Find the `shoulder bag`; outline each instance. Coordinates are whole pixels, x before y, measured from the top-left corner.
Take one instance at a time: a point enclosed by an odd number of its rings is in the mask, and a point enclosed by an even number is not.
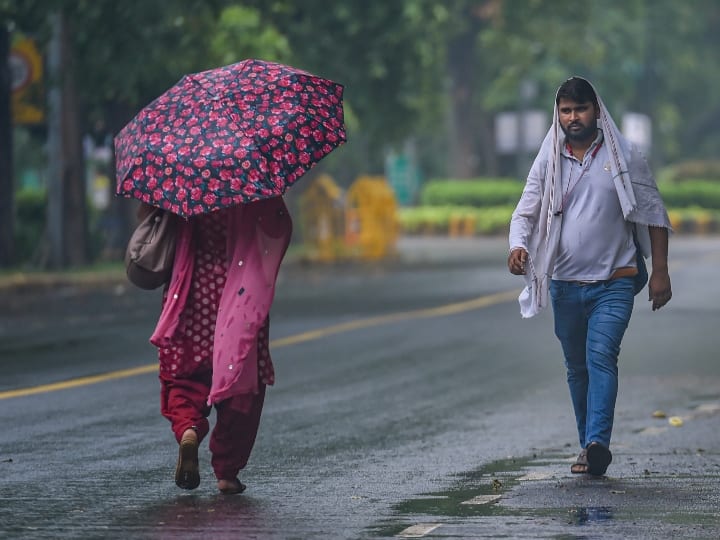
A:
[[[159,208],[155,208],[142,219],[133,233],[128,243],[125,255],[125,261],[127,276],[130,282],[142,289],[151,290],[159,287],[170,281],[175,253],[176,227],[176,219],[175,215]]]

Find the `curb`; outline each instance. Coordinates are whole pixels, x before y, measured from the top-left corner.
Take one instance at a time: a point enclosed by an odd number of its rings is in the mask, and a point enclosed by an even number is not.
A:
[[[117,267],[103,270],[52,271],[46,272],[33,270],[26,272],[18,271],[0,276],[0,296],[4,294],[19,294],[32,291],[36,292],[59,287],[77,287],[92,288],[112,286],[132,286],[127,279],[124,267],[119,263]],[[396,248],[392,253],[381,259],[366,260],[359,258],[340,258],[329,261],[320,260],[305,252],[299,252],[285,258],[282,268],[305,270],[333,268],[338,270],[374,268],[380,265],[388,267],[397,267],[406,264],[416,264],[422,260],[427,263],[436,262],[437,256],[431,256],[426,253],[407,254],[403,257]],[[486,240],[493,241],[507,238],[506,232],[499,234],[468,234],[449,234],[449,232],[435,231],[431,233],[404,233],[398,240],[404,239],[415,242],[425,239],[436,244],[448,238],[458,241]],[[720,222],[700,220],[687,220],[675,221],[671,220],[674,232],[683,236],[716,237],[720,234]]]
[[[124,271],[84,271],[74,274],[58,272],[19,272],[0,277],[0,293],[7,291],[18,292],[29,290],[46,289],[54,287],[73,286],[102,286],[126,283],[127,279]]]

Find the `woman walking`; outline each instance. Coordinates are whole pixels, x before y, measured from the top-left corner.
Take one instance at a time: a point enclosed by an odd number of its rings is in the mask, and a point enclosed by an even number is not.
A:
[[[179,448],[174,482],[182,489],[195,489],[200,483],[198,452],[200,443],[210,434],[211,463],[220,492],[228,494],[241,493],[245,488],[238,478],[239,471],[246,466],[258,431],[266,386],[274,384],[274,373],[269,351],[269,312],[272,304],[278,271],[291,237],[292,223],[282,197],[267,199],[178,220],[176,248],[172,277],[163,294],[163,305],[157,326],[150,340],[159,350],[162,414],[169,420]],[[208,417],[213,406],[216,410],[216,423],[211,433]]]

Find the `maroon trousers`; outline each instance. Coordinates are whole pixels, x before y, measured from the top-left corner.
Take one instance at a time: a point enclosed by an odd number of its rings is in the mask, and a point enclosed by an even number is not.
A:
[[[257,435],[265,395],[266,385],[260,382],[258,394],[237,396],[216,404],[216,423],[211,435],[209,446],[212,455],[211,462],[217,480],[234,480],[247,463]],[[186,429],[195,428],[199,442],[203,440],[210,430],[208,418],[212,408],[206,404],[211,382],[211,373],[207,372],[188,378],[161,378],[161,412],[171,423],[173,432],[179,444]]]

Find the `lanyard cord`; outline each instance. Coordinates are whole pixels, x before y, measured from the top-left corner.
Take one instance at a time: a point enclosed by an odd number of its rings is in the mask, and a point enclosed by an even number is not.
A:
[[[589,160],[582,165],[582,168],[578,177],[574,183],[572,183],[572,168],[571,168],[568,180],[568,185],[561,202],[560,209],[554,212],[553,216],[558,216],[562,215],[567,202],[568,198],[572,191],[577,185],[583,177],[585,173],[592,163],[592,162],[599,151],[604,141],[601,141],[592,152]]]

